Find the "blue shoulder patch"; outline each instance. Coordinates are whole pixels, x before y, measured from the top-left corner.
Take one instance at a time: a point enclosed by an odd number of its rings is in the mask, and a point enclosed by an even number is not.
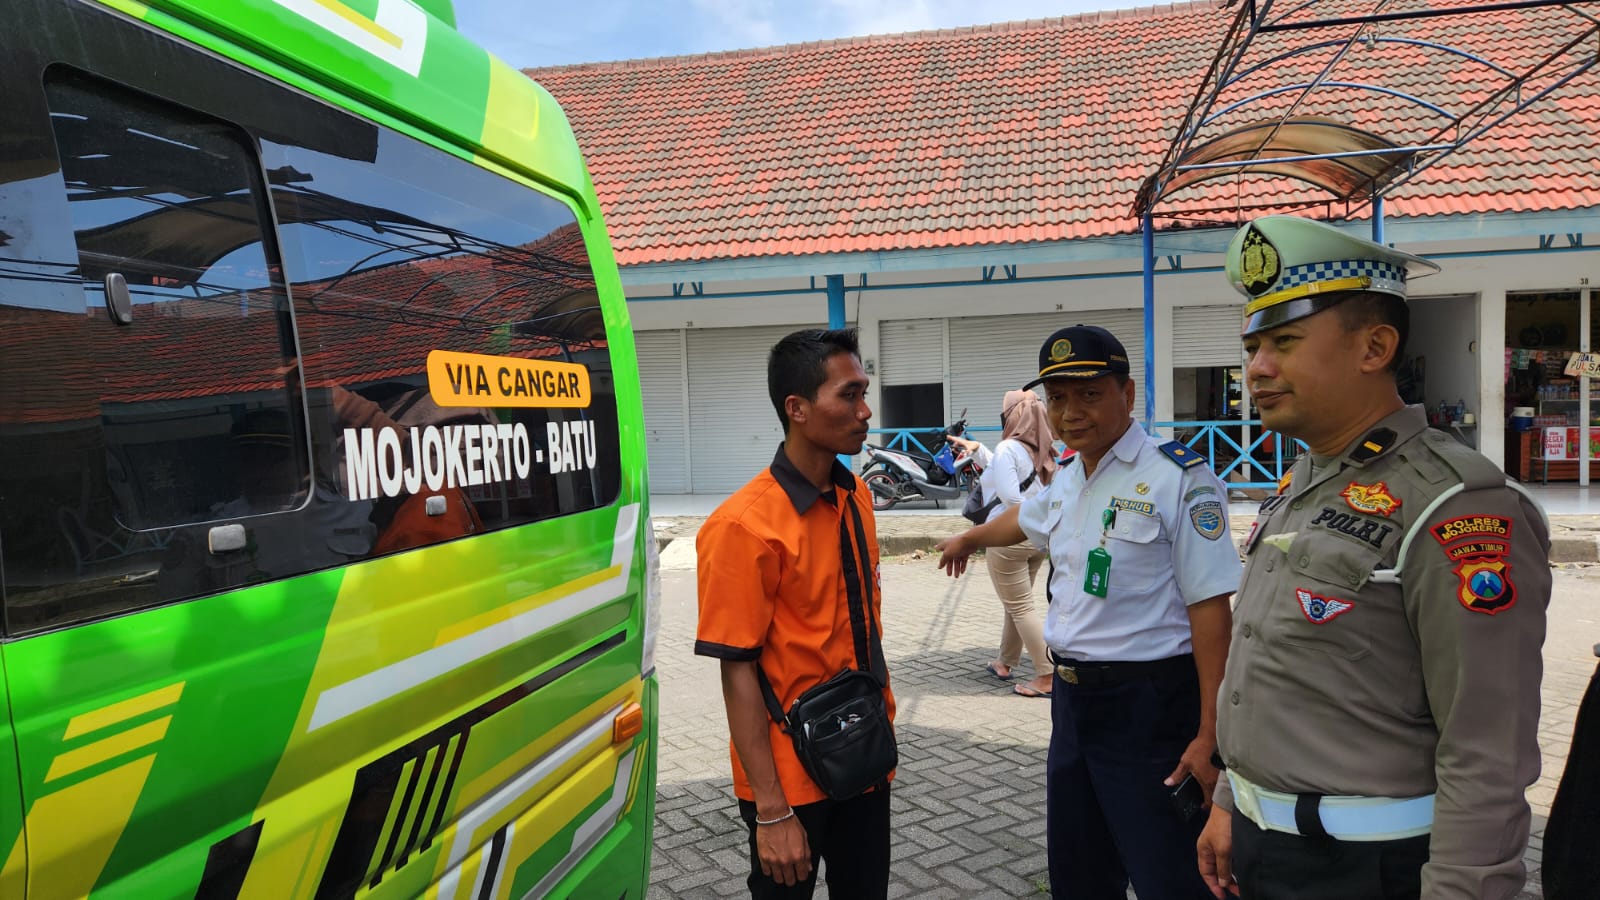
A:
[[[1186,469],[1206,462],[1206,457],[1179,441],[1174,440],[1159,445],[1158,449],[1179,466]]]

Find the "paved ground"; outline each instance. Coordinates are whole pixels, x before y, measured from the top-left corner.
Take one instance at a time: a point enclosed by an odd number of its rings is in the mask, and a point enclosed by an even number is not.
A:
[[[885,649],[896,684],[901,763],[893,796],[892,898],[1012,898],[1048,896],[1043,809],[1043,764],[1049,732],[1048,703],[1016,696],[982,668],[996,648],[1001,612],[981,562],[960,581],[947,580],[929,560],[910,551],[961,524],[948,516],[896,516],[879,519],[885,548],[893,545],[902,555],[886,556],[882,567]],[[691,537],[699,519],[682,518],[659,523],[661,536],[675,538],[663,553],[663,623],[657,660],[662,686],[661,744],[654,857],[649,898],[743,897],[747,863],[744,828],[735,811],[728,771],[727,734],[715,662],[691,655],[696,609]],[[1533,875],[1523,899],[1540,898],[1537,877],[1544,821],[1566,754],[1577,705],[1595,665],[1590,646],[1600,638],[1600,565],[1558,564],[1550,620],[1541,729],[1546,774],[1529,791],[1536,824],[1527,862]],[[1553,530],[1591,548],[1600,529],[1600,517],[1566,517]]]

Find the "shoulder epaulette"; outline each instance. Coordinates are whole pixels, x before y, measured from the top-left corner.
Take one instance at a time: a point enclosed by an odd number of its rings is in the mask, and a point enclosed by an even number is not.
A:
[[[1502,486],[1506,480],[1504,471],[1475,450],[1462,444],[1450,436],[1436,430],[1431,429],[1424,433],[1424,444],[1432,451],[1435,458],[1452,472],[1465,486],[1466,491]],[[1412,460],[1413,466],[1418,466],[1419,460]]]
[[[1364,464],[1380,456],[1394,446],[1397,436],[1395,431],[1385,426],[1374,430],[1366,435],[1361,442],[1350,453],[1348,458],[1353,462]]]
[[[1180,441],[1174,440],[1159,445],[1158,449],[1180,467],[1186,469],[1206,462],[1206,457]]]

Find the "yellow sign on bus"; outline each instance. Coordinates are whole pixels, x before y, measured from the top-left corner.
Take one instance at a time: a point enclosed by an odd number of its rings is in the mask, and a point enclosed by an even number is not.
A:
[[[586,408],[592,403],[588,367],[579,364],[438,350],[428,354],[427,369],[431,397],[440,407],[486,407]]]

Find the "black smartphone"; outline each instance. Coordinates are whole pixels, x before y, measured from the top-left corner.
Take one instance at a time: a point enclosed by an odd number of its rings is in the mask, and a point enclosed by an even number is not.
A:
[[[1169,799],[1175,809],[1186,823],[1191,821],[1203,811],[1205,798],[1201,783],[1191,774],[1186,776],[1181,783],[1170,789]]]

